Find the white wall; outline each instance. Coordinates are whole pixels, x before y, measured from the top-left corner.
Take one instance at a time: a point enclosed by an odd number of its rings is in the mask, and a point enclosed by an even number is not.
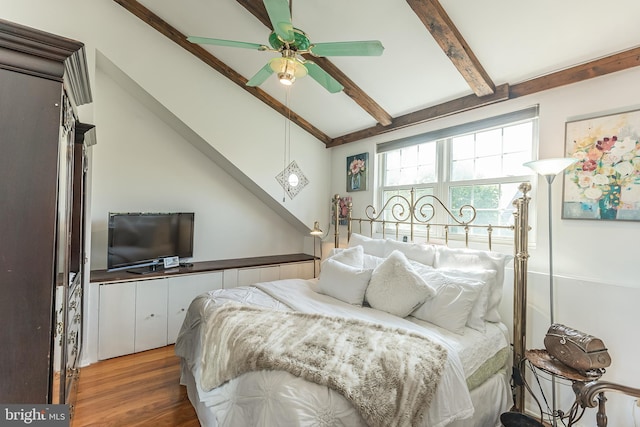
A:
[[[318,217],[318,212],[325,212],[326,200],[329,188],[326,172],[330,166],[330,154],[325,145],[296,126],[291,126],[290,159],[296,161],[311,183],[292,200],[287,197],[283,202],[283,190],[274,177],[284,169],[284,130],[285,118],[224,77],[111,0],[58,0],[54,2],[46,0],[1,0],[2,18],[81,41],[85,43],[91,74],[94,74],[96,51],[99,51],[153,98],[168,109],[197,135],[211,145],[226,159],[235,165],[294,218],[310,228]],[[91,123],[98,121],[91,108],[81,109],[81,119]],[[99,145],[107,142],[100,136],[103,130],[97,128]],[[94,98],[94,108],[100,101]]]
[[[98,67],[96,74],[95,106],[96,126],[100,131],[98,144],[93,147],[92,182],[92,246],[91,269],[106,268],[107,221],[109,212],[161,212],[170,211],[195,212],[194,261],[302,252],[304,236],[266,206],[233,178],[134,98]]]
[[[556,321],[602,338],[608,347],[613,361],[603,379],[640,388],[640,366],[637,362],[640,351],[640,342],[636,328],[640,325],[640,284],[637,278],[637,244],[640,239],[640,224],[636,222],[603,222],[584,220],[561,220],[562,179],[556,179],[553,185],[553,239]],[[332,191],[345,195],[345,160],[347,156],[368,151],[371,159],[375,159],[375,144],[500,114],[540,104],[540,135],[539,158],[560,157],[564,155],[564,132],[565,122],[572,119],[616,111],[640,108],[640,68],[629,70],[490,106],[333,149]],[[534,215],[539,221],[532,224],[531,236],[537,245],[530,248],[529,274],[528,342],[530,348],[543,348],[543,337],[549,325],[547,190],[546,180],[533,177]],[[633,426],[633,410],[640,421],[640,408],[635,407],[634,399],[615,393],[608,393],[609,426]],[[352,193],[356,213],[358,206],[365,206],[374,200],[374,190]],[[565,408],[573,396],[569,387],[563,384],[561,397]],[[595,410],[588,410],[581,425],[595,426]],[[510,304],[512,293],[508,290],[503,304]]]

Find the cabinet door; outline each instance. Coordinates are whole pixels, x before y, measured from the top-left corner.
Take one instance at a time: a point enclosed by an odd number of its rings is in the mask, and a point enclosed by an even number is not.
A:
[[[135,282],[121,283],[100,285],[99,300],[99,312],[98,359],[102,360],[134,352],[135,332],[135,312],[136,286]]]
[[[260,273],[259,277],[259,281],[262,282],[280,280],[280,266],[269,266],[267,267],[263,267],[259,268]]]
[[[248,286],[260,282],[260,268],[244,268],[238,270],[238,275],[237,286]]]
[[[168,320],[167,339],[169,344],[174,344],[185,317],[188,308],[194,298],[199,295],[208,291],[222,288],[223,276],[223,272],[214,272],[216,273],[186,275],[169,278],[168,299]]]
[[[317,276],[316,275],[317,269],[316,261],[309,261],[311,262],[307,262],[299,263],[299,277],[303,279],[312,279]]]
[[[274,266],[270,266],[239,269],[238,272],[238,281],[237,286],[248,286],[256,283],[269,281],[280,280],[280,268],[279,264]]]
[[[314,277],[314,265],[312,261],[306,262],[292,263],[284,264],[280,266],[280,278],[283,279],[294,279],[292,278],[310,279]]]
[[[223,271],[223,288],[225,289],[234,288],[238,286],[238,274],[239,270],[237,269],[227,269]]]
[[[145,281],[137,282],[136,286],[135,307],[135,340],[134,351],[138,352],[167,345],[167,309],[168,287],[168,279],[155,279]]]

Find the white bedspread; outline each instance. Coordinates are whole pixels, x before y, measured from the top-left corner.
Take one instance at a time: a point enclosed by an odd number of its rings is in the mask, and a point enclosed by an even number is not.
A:
[[[219,305],[231,300],[279,309],[291,308],[298,311],[356,318],[416,332],[427,336],[439,342],[448,349],[448,362],[423,426],[442,427],[453,421],[470,417],[474,411],[465,380],[465,373],[458,354],[464,346],[451,345],[442,339],[442,332],[374,309],[349,305],[328,296],[316,293],[313,289],[313,282],[295,279],[257,284],[256,287],[213,291],[206,297],[198,297],[190,308],[176,343],[176,353],[182,357],[195,378],[200,401],[205,403],[211,410],[219,425],[230,426],[251,425],[255,426],[292,425],[324,425],[323,421],[331,423],[338,419],[345,425],[365,425],[359,415],[343,397],[334,391],[283,372],[264,371],[247,373],[209,392],[205,392],[199,385],[201,352],[199,322]]]

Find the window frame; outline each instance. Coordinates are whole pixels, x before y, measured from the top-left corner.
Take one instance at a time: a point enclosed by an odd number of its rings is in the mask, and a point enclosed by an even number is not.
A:
[[[412,188],[419,189],[425,189],[432,188],[432,194],[441,200],[449,210],[452,203],[451,198],[451,188],[462,186],[475,186],[487,184],[517,184],[528,181],[534,183],[535,173],[493,178],[472,179],[451,181],[452,143],[453,138],[499,128],[503,128],[527,122],[532,122],[532,138],[530,160],[534,160],[538,149],[539,141],[539,106],[534,107],[430,132],[406,138],[381,143],[376,146],[376,158],[379,172],[374,195],[381,206],[385,201],[384,196],[386,191],[408,191]],[[387,169],[385,154],[391,151],[425,143],[436,143],[436,182],[413,184],[384,186]],[[442,223],[452,222],[442,209],[438,209],[433,222]],[[495,235],[491,238],[495,243],[500,244],[512,240],[512,237]],[[449,232],[448,240],[464,240],[464,233],[453,233]],[[444,231],[440,227],[430,238],[440,239],[444,238]],[[483,236],[470,234],[470,241],[487,239]],[[418,229],[416,236],[426,238],[426,232],[422,232]],[[396,232],[387,228],[385,234]],[[531,212],[535,212],[536,207],[532,206]],[[378,232],[382,231],[379,227]]]

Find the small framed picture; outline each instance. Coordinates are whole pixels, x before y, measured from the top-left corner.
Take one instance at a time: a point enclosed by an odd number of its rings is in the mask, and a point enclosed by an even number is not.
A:
[[[344,226],[342,225],[347,225],[348,211],[348,205],[352,202],[352,198],[350,196],[346,196],[339,199],[339,205],[338,210],[339,208],[338,217],[339,225]],[[332,203],[332,207],[331,224],[334,225],[335,223],[335,207]]]
[[[165,270],[166,269],[171,268],[180,266],[179,265],[179,257],[175,256],[170,256],[172,257],[167,257],[163,258],[163,262]]]
[[[346,188],[347,192],[363,191],[367,190],[368,180],[368,173],[369,165],[368,160],[369,154],[367,152],[347,157],[346,166]]]

